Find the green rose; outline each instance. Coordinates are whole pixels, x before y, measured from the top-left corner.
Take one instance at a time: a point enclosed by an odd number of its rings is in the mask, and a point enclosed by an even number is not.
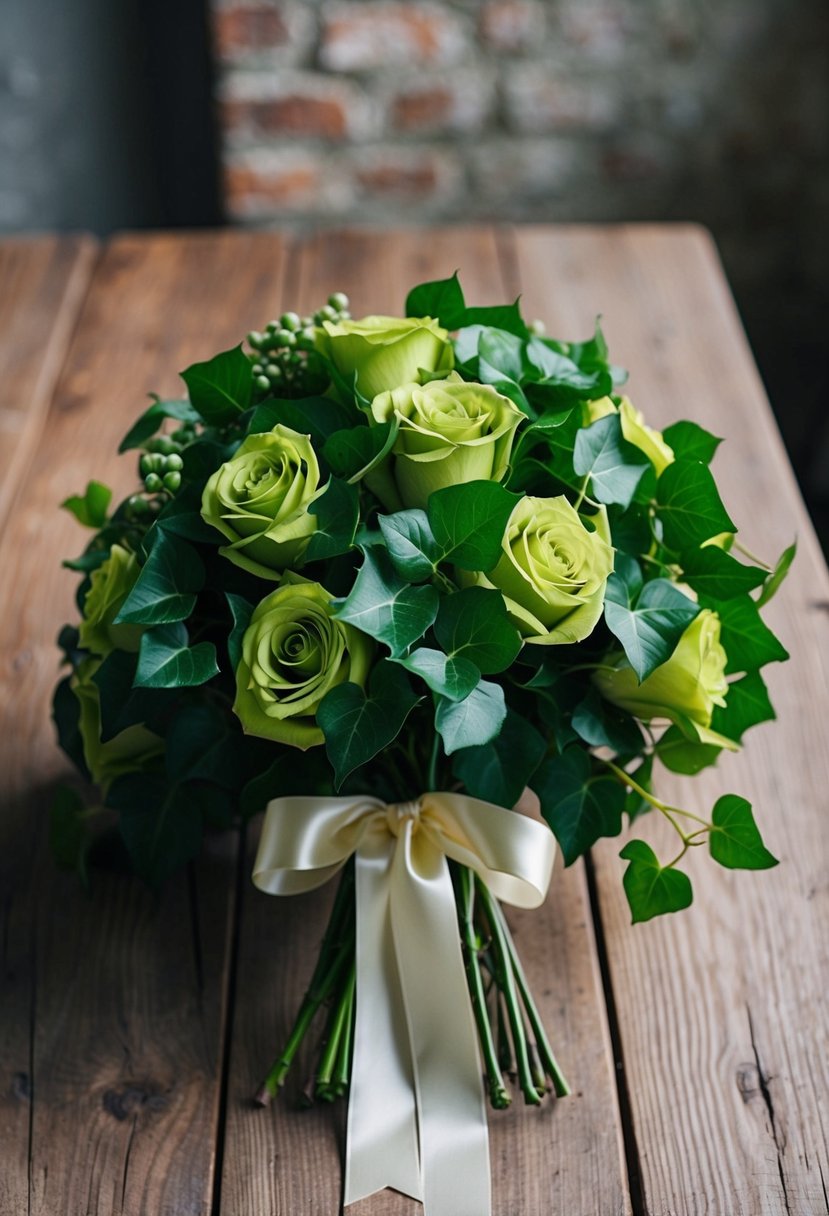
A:
[[[80,663],[72,678],[70,686],[80,705],[79,727],[85,762],[93,779],[105,793],[110,785],[118,776],[145,771],[164,753],[164,740],[140,724],[130,726],[104,743],[101,739],[101,717],[99,689],[92,679],[102,663],[97,659],[87,659]]]
[[[736,743],[709,729],[715,705],[724,708],[728,685],[725,678],[726,654],[720,642],[720,619],[714,611],[702,610],[686,629],[670,658],[640,683],[624,656],[620,656],[614,664],[594,672],[593,680],[605,698],[646,722],[656,719],[666,719],[672,722],[691,740],[737,750]]]
[[[318,461],[309,437],[282,425],[276,425],[271,432],[247,436],[233,458],[221,466],[209,479],[202,495],[202,517],[232,542],[220,551],[237,565],[260,577],[274,579],[301,556],[317,526],[316,519],[306,508],[322,493]]]
[[[305,749],[324,743],[324,736],[315,719],[316,710],[328,690],[347,680],[364,687],[373,653],[373,644],[365,634],[330,615],[331,595],[318,584],[291,578],[258,604],[242,641],[242,656],[237,667],[234,709],[246,733]]]
[[[590,634],[602,614],[605,588],[614,560],[606,511],[603,507],[586,523],[564,495],[553,498],[522,497],[509,517],[502,543],[502,556],[491,571],[473,576],[478,585],[496,588],[502,592],[509,615],[527,643],[549,645],[580,642]]]
[[[453,365],[453,351],[447,331],[431,318],[399,318],[383,316],[369,316],[360,320],[326,321],[316,331],[315,343],[318,351],[330,361],[349,384],[357,377],[357,388],[364,397],[370,400],[385,390],[419,380],[419,372],[450,371]]]
[[[652,428],[647,425],[641,412],[635,408],[628,397],[622,396],[618,408],[609,396],[585,403],[584,412],[585,425],[589,425],[608,414],[618,412],[620,418],[623,437],[629,442],[641,450],[654,466],[658,477],[675,458],[673,450],[664,440],[661,432]]]
[[[145,626],[113,623],[138,578],[140,568],[134,554],[117,544],[112,544],[109,557],[90,575],[90,586],[84,601],[83,616],[79,628],[80,646],[103,658],[116,649],[137,653]]]
[[[499,481],[507,474],[515,430],[526,417],[512,401],[490,386],[466,382],[453,371],[446,379],[432,381],[422,386],[410,383],[375,396],[371,406],[374,419],[380,423],[397,419],[399,429],[389,464],[383,467],[383,482],[376,480],[376,491],[390,510],[402,507],[424,508],[431,493],[448,486],[475,480]]]

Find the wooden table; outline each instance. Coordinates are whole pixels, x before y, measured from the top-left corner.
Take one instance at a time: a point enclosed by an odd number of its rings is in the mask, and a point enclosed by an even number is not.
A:
[[[0,683],[3,810],[0,825],[0,1213],[4,1216],[295,1216],[325,1216],[339,1211],[342,1112],[253,1111],[246,1101],[295,1004],[320,929],[320,899],[276,900],[257,894],[249,882],[251,840],[215,839],[193,870],[155,895],[127,877],[96,875],[90,896],[49,860],[45,826],[51,786],[66,765],[54,742],[47,706],[57,673],[56,630],[73,615],[74,578],[58,564],[82,542],[76,523],[56,505],[96,476],[129,491],[134,461],[115,457],[117,443],[150,390],[178,393],[177,370],[234,342],[288,305],[305,309],[338,288],[350,294],[355,312],[401,310],[408,285],[460,268],[469,299],[484,304],[523,294],[525,314],[544,318],[551,333],[584,338],[600,310],[615,359],[632,369],[631,395],[654,424],[689,416],[727,439],[715,464],[747,546],[771,559],[797,534],[800,550],[791,578],[768,614],[794,659],[768,675],[780,723],[752,731],[743,753],[681,787],[685,806],[707,808],[721,791],[740,790],[754,801],[767,842],[783,864],[764,874],[729,874],[700,857],[692,867],[696,903],[687,913],[632,928],[623,900],[618,840],[595,849],[591,862],[557,874],[546,909],[512,919],[574,1095],[539,1112],[516,1109],[491,1119],[496,1216],[817,1214],[829,1212],[829,931],[827,781],[827,573],[765,399],[711,241],[697,227],[629,226],[329,234],[296,243],[265,233],[121,236],[100,248],[88,239],[47,239],[0,245]],[[353,1216],[401,1216],[421,1209],[389,1191],[354,1207]],[[660,824],[647,821],[646,836],[660,847]]]

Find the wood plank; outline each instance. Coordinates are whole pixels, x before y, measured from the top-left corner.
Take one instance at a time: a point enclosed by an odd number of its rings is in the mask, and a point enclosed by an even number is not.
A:
[[[2,240],[0,244],[0,457],[0,520],[7,520],[14,493],[29,465],[93,268],[98,243],[87,235]]]
[[[193,872],[191,891],[185,874],[156,895],[122,875],[96,875],[88,897],[73,877],[57,874],[44,848],[44,820],[51,782],[67,764],[56,749],[49,720],[49,698],[59,670],[54,638],[61,622],[73,619],[74,576],[60,569],[60,559],[81,549],[84,535],[57,503],[94,475],[125,493],[135,481],[134,455],[118,460],[116,446],[151,391],[180,393],[177,370],[230,344],[269,314],[281,291],[282,245],[277,236],[217,235],[122,237],[109,246],[96,271],[27,483],[26,510],[2,540],[0,683],[3,806],[0,872],[3,953],[0,1037],[3,1083],[0,1087],[0,1211],[11,1216],[206,1214],[211,1208],[234,889],[235,841],[216,840]]]
[[[750,732],[744,751],[689,782],[665,774],[659,785],[664,797],[700,814],[723,792],[740,791],[753,802],[767,843],[782,863],[764,874],[727,873],[703,856],[690,859],[696,904],[680,915],[632,928],[622,892],[618,841],[596,849],[600,899],[640,1153],[647,1210],[655,1216],[726,1212],[734,1216],[825,1213],[829,1186],[827,1061],[829,1057],[829,986],[826,792],[829,769],[827,646],[829,583],[823,559],[800,497],[711,241],[696,228],[519,230],[515,247],[529,310],[545,317],[550,332],[575,339],[588,333],[599,311],[614,359],[631,369],[630,394],[651,422],[661,426],[679,417],[691,418],[726,439],[713,466],[746,546],[771,561],[797,533],[800,550],[790,578],[768,610],[768,620],[793,655],[792,662],[767,669],[770,692],[780,720]],[[641,829],[664,855],[673,847],[659,824],[648,822]]]
[[[509,912],[516,938],[561,1061],[575,1089],[574,1096],[536,1111],[517,1106],[491,1117],[495,1212],[536,1216],[554,1210],[573,1216],[608,1216],[629,1211],[610,1050],[582,867],[557,873],[546,907],[533,914]],[[326,900],[319,895],[278,901],[251,889],[246,892],[242,917],[232,1041],[221,1211],[230,1214],[265,1212],[280,1216],[302,1211],[327,1216],[339,1212],[343,1112],[324,1109],[297,1112],[286,1097],[265,1112],[251,1109],[249,1098],[289,1026],[310,971],[324,922]],[[286,301],[302,309],[320,305],[334,289],[348,292],[355,316],[371,311],[401,314],[407,289],[419,280],[448,276],[459,266],[469,298],[478,303],[501,302],[515,287],[504,279],[499,246],[492,229],[451,229],[419,233],[349,233],[324,235],[300,247],[288,280]],[[421,1207],[388,1190],[349,1209],[353,1216],[415,1216]]]

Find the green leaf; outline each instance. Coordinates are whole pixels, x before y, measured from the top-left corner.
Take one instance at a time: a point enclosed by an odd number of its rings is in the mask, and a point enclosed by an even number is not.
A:
[[[303,564],[333,557],[347,552],[352,548],[359,520],[359,504],[357,487],[333,476],[329,481],[325,492],[307,506],[309,513],[317,517],[317,529],[312,535],[303,558]]]
[[[93,480],[88,483],[85,493],[81,496],[77,495],[71,496],[60,505],[72,514],[83,525],[97,530],[103,527],[107,520],[107,510],[112,497],[112,491],[104,484]]]
[[[178,868],[197,855],[201,847],[203,814],[197,787],[170,785],[162,775],[131,774],[115,779],[107,795],[107,807],[119,812],[119,829],[136,872],[152,885],[158,885]]]
[[[691,905],[693,896],[690,880],[685,874],[671,867],[662,867],[652,849],[642,840],[632,840],[626,844],[620,853],[621,858],[630,861],[622,880],[632,915],[632,923],[644,922],[656,916],[681,910]]]
[[[322,700],[317,711],[317,721],[325,736],[327,755],[334,769],[337,789],[351,772],[370,760],[393,741],[401,729],[406,718],[419,699],[411,688],[408,678],[398,665],[382,658],[375,666],[370,676],[368,693],[354,683],[346,682],[330,690]]]
[[[504,331],[522,338],[527,338],[529,332],[520,312],[519,301],[517,300],[510,304],[503,305],[466,307],[460,324],[464,326],[479,325],[485,327]]]
[[[622,827],[622,815],[625,805],[625,790],[619,782],[607,775],[594,773],[590,755],[578,745],[546,760],[535,775],[531,783],[540,800],[542,813],[560,844],[565,863],[569,866],[601,837],[619,835]]]
[[[171,722],[166,737],[165,763],[168,777],[173,781],[180,783],[193,780],[210,781],[229,789],[234,789],[241,785],[243,737],[235,720],[214,705],[192,704],[179,708]]]
[[[196,686],[205,683],[219,673],[215,647],[212,642],[204,641],[189,648],[187,630],[182,622],[161,624],[147,630],[141,637],[135,687],[152,688],[175,688]]]
[[[240,345],[220,353],[207,361],[194,364],[180,374],[187,385],[190,401],[197,414],[209,425],[220,426],[231,421],[248,408],[251,402],[253,383],[252,365]]]
[[[408,656],[397,660],[401,665],[414,674],[419,675],[433,692],[440,694],[452,701],[462,701],[480,682],[481,672],[474,664],[464,657],[448,656],[441,651],[423,646],[413,649]]]
[[[676,458],[697,461],[709,465],[718,447],[722,440],[691,421],[680,421],[669,426],[662,432],[664,440],[672,449]]]
[[[407,295],[405,312],[407,317],[430,317],[436,320],[446,329],[453,330],[460,328],[464,323],[466,308],[464,296],[456,271],[449,279],[426,282],[411,289]]]
[[[713,809],[712,818],[713,827],[709,839],[710,852],[713,859],[726,868],[756,870],[772,868],[778,864],[778,860],[766,849],[754,820],[750,803],[742,797],[732,794],[720,796]]]
[[[52,716],[57,733],[59,746],[87,780],[91,780],[85,761],[82,739],[79,731],[80,704],[70,685],[71,677],[67,676],[58,683],[53,694],[52,709]]]
[[[248,601],[241,596],[225,591],[225,596],[229,605],[233,620],[233,627],[228,638],[228,653],[232,669],[235,673],[242,655],[242,641],[249,624],[254,608]]]
[[[657,743],[655,751],[662,764],[670,771],[686,775],[694,775],[715,763],[723,749],[713,744],[706,744],[689,740],[676,725],[672,725],[663,734]]]
[[[765,579],[765,571],[758,567],[745,565],[713,544],[701,548],[685,552],[682,559],[683,579],[698,594],[717,601],[731,598],[747,592],[758,586]]]
[[[482,674],[495,674],[509,668],[521,648],[523,639],[509,619],[501,592],[479,587],[472,587],[442,597],[434,628],[436,638],[448,655],[471,661]]]
[[[762,620],[756,603],[747,594],[719,603],[711,603],[709,607],[716,608],[721,624],[721,642],[728,658],[726,673],[749,672],[754,671],[772,661],[784,661],[789,657],[788,652]]]
[[[770,575],[766,579],[761,593],[756,602],[759,609],[771,600],[787,575],[790,567],[796,555],[797,546],[795,542],[784,550]]]
[[[380,545],[368,545],[365,550],[365,557],[350,593],[345,599],[334,601],[333,612],[338,618],[349,623],[388,646],[393,657],[399,657],[416,641],[421,638],[434,621],[438,610],[439,594],[433,586],[413,587],[398,575],[386,550]]]
[[[638,596],[634,606],[630,605],[627,586],[615,572],[608,580],[605,599],[605,619],[608,627],[622,645],[626,655],[640,682],[670,657],[687,626],[699,614],[699,607],[666,579],[655,579],[645,584]]]
[[[450,755],[462,748],[484,745],[494,739],[503,725],[506,715],[506,707],[503,689],[496,683],[482,680],[462,701],[451,701],[443,697],[438,697],[435,715],[435,728],[442,737],[446,754]]]
[[[755,671],[745,675],[729,684],[725,707],[715,707],[710,728],[732,740],[740,742],[744,733],[754,725],[777,718],[775,712],[771,704],[765,684],[759,672]]]
[[[509,808],[515,805],[543,758],[546,748],[545,740],[532,724],[512,710],[507,708],[507,714],[500,732],[490,743],[480,746],[463,748],[455,753],[452,768],[453,774],[462,782],[470,795]]]
[[[197,553],[190,544],[160,529],[157,534],[150,554],[116,619],[116,623],[161,624],[184,620],[192,613],[198,592],[204,584],[204,567]]]
[[[254,411],[248,429],[249,434],[269,432],[279,423],[299,433],[308,435],[316,448],[321,452],[329,438],[336,433],[364,422],[364,418],[353,408],[329,397],[312,397],[299,399],[268,399],[259,404]]]
[[[76,790],[64,785],[58,785],[49,809],[49,846],[55,861],[61,868],[78,871],[86,885],[87,880],[86,859],[90,841],[86,823],[87,811],[84,801]]]
[[[336,475],[353,482],[361,480],[384,460],[394,445],[400,423],[396,420],[369,426],[352,426],[334,433],[327,440],[323,449],[323,457]]]
[[[113,650],[103,661],[92,678],[99,691],[101,730],[101,741],[106,743],[129,727],[138,724],[150,724],[155,716],[168,707],[168,695],[158,689],[134,687],[138,658],[136,654]]]
[[[478,351],[480,358],[495,372],[518,384],[521,380],[525,370],[524,353],[525,343],[515,335],[499,329],[489,328],[482,328],[479,334]]]
[[[601,503],[615,503],[627,507],[630,503],[642,476],[649,464],[647,457],[636,447],[623,438],[619,415],[611,414],[578,431],[575,438],[573,461],[574,470],[581,477],[590,476],[591,495]]]
[[[510,493],[494,482],[478,480],[447,487],[430,495],[427,506],[428,520],[435,538],[446,559],[465,569],[483,571],[491,569],[499,559],[505,526],[519,496]]]
[[[705,541],[723,532],[735,532],[736,528],[723,506],[713,477],[708,468],[695,460],[677,459],[665,468],[657,482],[658,514],[663,526],[665,544],[671,549],[680,553],[697,548]]]
[[[156,398],[153,403],[138,419],[121,442],[118,451],[122,453],[128,450],[142,447],[145,442],[157,432],[167,417],[182,422],[196,423],[201,421],[201,417],[188,401],[178,400],[167,401]]]
[[[584,698],[574,709],[571,720],[572,727],[576,734],[591,747],[606,747],[621,755],[637,755],[642,749],[643,737],[639,726],[631,715],[607,702],[592,686]]]
[[[418,582],[430,578],[442,556],[431,529],[426,512],[418,509],[409,509],[386,516],[378,515],[378,521],[392,564],[399,575],[410,582]]]
[[[239,811],[244,821],[264,811],[269,801],[279,797],[302,795],[322,796],[334,792],[329,766],[320,763],[318,754],[313,750],[304,753],[292,747],[285,747],[268,768],[252,777],[243,788],[239,801]]]
[[[203,488],[200,482],[185,484],[166,504],[152,526],[151,531],[162,529],[191,542],[217,545],[217,531],[201,517],[201,505]]]

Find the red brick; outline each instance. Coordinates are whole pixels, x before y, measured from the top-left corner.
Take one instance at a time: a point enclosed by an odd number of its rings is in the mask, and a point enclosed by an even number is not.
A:
[[[494,92],[492,79],[483,68],[469,72],[461,69],[429,79],[420,74],[411,82],[395,89],[388,101],[389,121],[394,130],[402,133],[439,134],[463,133],[482,129],[491,115]]]
[[[396,3],[354,0],[348,3],[337,3],[324,6],[321,43],[319,54],[321,64],[332,71],[359,71],[392,66],[432,63],[443,64],[457,61],[466,45],[465,31],[458,15],[434,3]]]
[[[416,202],[442,199],[453,195],[458,182],[457,166],[454,157],[429,149],[402,149],[391,147],[363,153],[357,162],[355,180],[360,191],[364,196],[390,202]]]
[[[287,0],[227,0],[221,4],[215,2],[211,5],[214,44],[218,59],[227,62],[253,62],[260,61],[297,62],[311,47],[316,29],[314,16],[307,6]]]
[[[534,66],[512,70],[506,81],[505,97],[507,116],[511,126],[522,132],[562,131],[580,129],[601,131],[613,126],[618,118],[621,99],[618,90],[605,85],[598,76],[576,79],[557,76],[545,66],[538,68]]]
[[[537,46],[544,33],[544,12],[541,4],[520,0],[489,0],[482,8],[479,19],[479,34],[484,44],[497,51],[508,53],[518,52]]]
[[[258,170],[251,165],[231,163],[225,166],[224,180],[227,208],[232,217],[250,218],[273,211],[293,210],[314,201],[318,195],[320,182],[319,174],[315,166],[298,164],[278,171]]]
[[[331,79],[317,73],[234,72],[227,75],[223,84],[222,120],[225,133],[238,143],[264,137],[307,138],[340,141],[354,134],[363,134],[369,114],[365,99],[360,89],[350,81]]]
[[[558,16],[562,35],[573,47],[593,58],[608,61],[622,60],[630,50],[630,35],[633,31],[633,14],[627,5],[609,0],[568,0],[559,9]]]

